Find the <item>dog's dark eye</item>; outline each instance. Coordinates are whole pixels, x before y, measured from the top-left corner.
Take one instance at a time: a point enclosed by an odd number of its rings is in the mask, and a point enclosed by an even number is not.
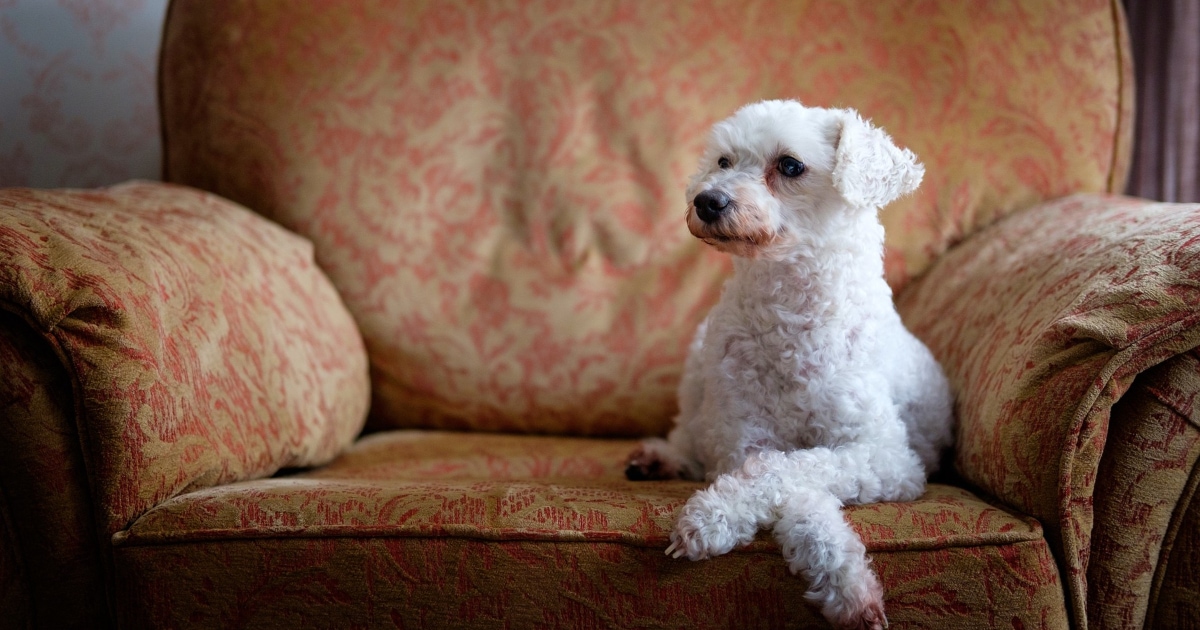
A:
[[[780,173],[786,177],[792,178],[800,176],[806,170],[806,166],[798,160],[790,156],[783,156],[778,163],[778,169]]]
[[[731,164],[730,160],[725,157],[721,157],[718,161],[718,166],[723,169],[730,168]]]

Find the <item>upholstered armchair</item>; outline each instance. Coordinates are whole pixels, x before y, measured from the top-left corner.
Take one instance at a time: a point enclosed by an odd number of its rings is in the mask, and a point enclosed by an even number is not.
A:
[[[730,263],[686,233],[683,192],[708,126],[746,102],[772,96],[859,109],[920,157],[928,173],[918,193],[885,209],[887,275],[906,323],[941,360],[955,390],[958,425],[952,461],[919,501],[846,508],[845,516],[868,545],[894,627],[1194,627],[1200,614],[1200,473],[1200,208],[1120,197],[1130,151],[1132,77],[1120,3],[1113,0],[960,2],[752,1],[643,2],[174,0],[168,13],[159,72],[166,180],[90,190],[0,190],[0,618],[9,627],[822,627],[769,536],[717,559],[693,563],[663,556],[674,515],[698,483],[625,481],[624,458],[638,437],[668,430],[688,337],[718,294]]]

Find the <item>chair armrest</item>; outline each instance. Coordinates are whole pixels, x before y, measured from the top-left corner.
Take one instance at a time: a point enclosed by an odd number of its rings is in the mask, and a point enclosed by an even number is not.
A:
[[[1008,217],[954,248],[901,294],[898,305],[906,322],[942,362],[957,396],[956,468],[966,479],[1009,504],[1040,519],[1063,565],[1075,623],[1086,618],[1086,574],[1093,521],[1093,492],[1109,426],[1110,410],[1140,372],[1200,345],[1200,206],[1156,203],[1122,196],[1078,195],[1038,206]]]
[[[269,475],[283,467],[316,465],[329,460],[353,440],[363,425],[369,398],[366,354],[356,327],[329,281],[314,264],[311,244],[243,208],[206,193],[167,184],[133,183],[98,191],[0,190],[0,308],[19,318],[52,349],[69,382],[73,400],[68,410],[82,448],[82,460],[101,536],[111,536],[153,506],[184,491]],[[0,379],[21,377],[19,366],[0,366]]]

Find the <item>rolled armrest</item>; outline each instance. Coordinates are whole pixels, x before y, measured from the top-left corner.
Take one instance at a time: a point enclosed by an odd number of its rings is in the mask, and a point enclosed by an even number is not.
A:
[[[1093,495],[1112,409],[1139,373],[1200,345],[1200,206],[1156,203],[1119,196],[1078,195],[1042,205],[1008,217],[957,246],[901,295],[898,304],[906,322],[942,362],[956,392],[958,421],[955,464],[960,474],[997,498],[1040,519],[1061,560],[1076,621],[1086,620],[1087,570],[1093,523]]]
[[[73,399],[65,408],[79,441],[96,523],[102,536],[111,536],[153,506],[184,491],[269,475],[283,467],[316,465],[329,460],[352,441],[363,425],[369,399],[366,355],[358,331],[331,284],[314,264],[310,243],[228,201],[184,187],[152,183],[133,183],[98,191],[45,191],[14,189],[0,191],[0,308],[26,324],[24,335],[37,335],[62,369]],[[14,384],[28,380],[27,365],[0,365],[0,378]]]

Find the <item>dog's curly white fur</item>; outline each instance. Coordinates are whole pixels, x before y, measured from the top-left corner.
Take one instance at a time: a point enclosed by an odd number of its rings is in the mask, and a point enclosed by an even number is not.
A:
[[[772,527],[791,571],[809,579],[808,597],[835,626],[885,627],[882,592],[860,540],[839,512],[842,505],[917,499],[952,437],[952,398],[945,375],[927,348],[903,326],[882,273],[884,232],[877,210],[919,186],[924,170],[910,151],[897,148],[888,135],[848,109],[807,108],[794,101],[768,101],[748,105],[714,127],[699,169],[688,187],[687,226],[693,235],[734,257],[734,272],[721,297],[695,335],[679,390],[680,413],[667,439],[647,439],[629,458],[627,473],[632,479],[691,478],[712,481],[686,503],[673,530],[668,554],[697,560],[720,555],[752,540],[759,528]]]

